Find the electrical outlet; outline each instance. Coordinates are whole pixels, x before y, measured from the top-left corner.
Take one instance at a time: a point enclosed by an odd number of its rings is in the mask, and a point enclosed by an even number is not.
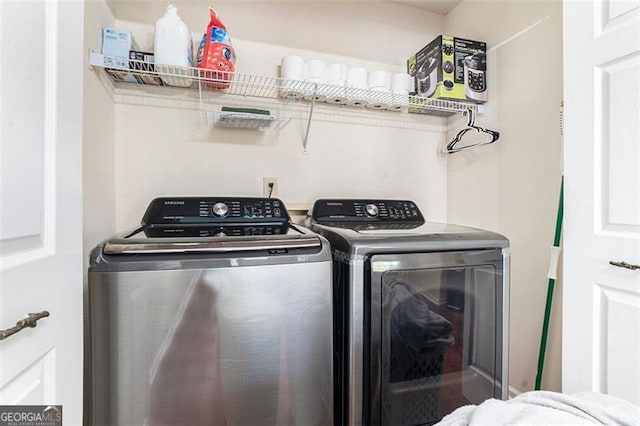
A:
[[[263,197],[278,197],[278,181],[277,177],[263,177]],[[269,185],[272,184],[272,187]]]

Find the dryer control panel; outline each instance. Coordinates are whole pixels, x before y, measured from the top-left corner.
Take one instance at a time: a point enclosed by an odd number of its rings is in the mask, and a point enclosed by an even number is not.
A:
[[[274,198],[245,198],[223,197],[165,197],[152,200],[142,220],[142,225],[173,225],[177,224],[186,225],[232,223],[242,224],[251,223],[259,224],[268,223],[285,223],[290,221],[289,214],[281,200]]]
[[[319,223],[353,222],[370,223],[375,222],[392,223],[412,225],[417,224],[421,225],[425,222],[424,217],[414,202],[405,200],[345,199],[319,199],[314,204],[312,214],[312,218]]]

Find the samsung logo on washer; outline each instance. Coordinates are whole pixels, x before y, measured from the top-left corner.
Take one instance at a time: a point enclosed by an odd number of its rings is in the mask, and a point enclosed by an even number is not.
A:
[[[164,204],[167,205],[183,205],[186,203],[183,201],[164,201]]]

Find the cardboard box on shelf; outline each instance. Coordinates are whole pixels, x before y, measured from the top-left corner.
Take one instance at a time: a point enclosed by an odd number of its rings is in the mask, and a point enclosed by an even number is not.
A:
[[[102,35],[102,53],[105,57],[105,65],[106,65],[116,68],[128,68],[128,64],[129,52],[132,48],[132,37],[130,31],[126,30],[111,28],[103,28]]]
[[[440,35],[413,56],[407,62],[407,68],[414,81],[414,90],[411,94],[417,98],[457,100],[475,103],[484,103],[487,99],[486,74],[486,43],[482,42],[444,35]],[[419,113],[425,111],[419,108],[409,108],[409,112]]]
[[[155,74],[154,57],[153,53],[133,50],[129,52],[129,60],[123,60],[127,63],[122,66],[115,66],[108,64],[105,57],[105,64],[110,67],[105,69],[112,77],[115,81],[159,86],[163,85],[161,78]],[[140,62],[135,61],[144,61],[144,63]]]
[[[132,70],[145,71],[137,75],[143,84],[154,85],[163,85],[161,78],[155,75],[149,75],[148,73],[155,73],[154,58],[154,54],[151,52],[146,52],[134,50],[129,52],[129,60],[134,60],[129,62],[129,68]],[[138,62],[133,61],[143,61],[145,63]]]
[[[153,67],[154,59],[154,53],[150,52],[146,52],[135,50],[131,50],[129,53],[129,58],[130,60],[147,62],[147,64],[138,63],[134,62],[130,62],[130,68],[133,69],[152,71],[154,71],[154,65]]]

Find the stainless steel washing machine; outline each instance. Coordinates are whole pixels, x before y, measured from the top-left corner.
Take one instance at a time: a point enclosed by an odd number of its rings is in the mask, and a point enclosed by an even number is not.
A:
[[[490,398],[508,398],[508,340],[509,244],[507,239],[495,233],[446,224],[427,223],[417,206],[412,201],[323,199],[315,202],[311,217],[311,229],[329,239],[332,247],[334,262],[334,343],[336,356],[334,366],[337,395],[335,404],[337,424],[406,426],[432,424],[458,407]]]
[[[88,311],[89,325],[88,366],[89,382],[87,423],[93,425],[329,425],[333,423],[331,254],[328,243],[323,237],[291,223],[285,207],[279,199],[205,197],[171,197],[152,200],[139,227],[109,239],[93,250],[89,270]]]

